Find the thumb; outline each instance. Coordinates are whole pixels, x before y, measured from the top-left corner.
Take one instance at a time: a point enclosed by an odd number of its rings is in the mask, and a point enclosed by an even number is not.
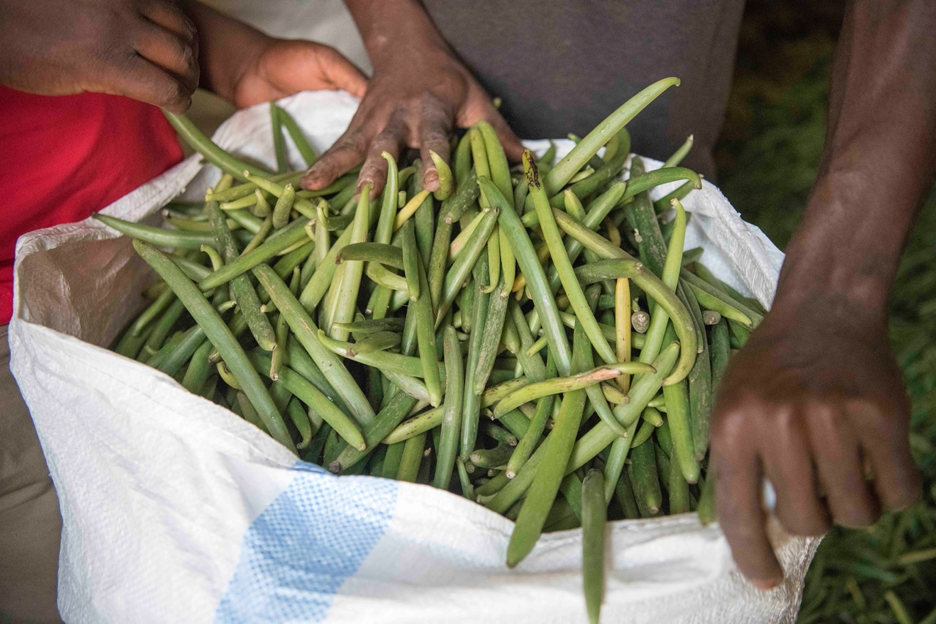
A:
[[[515,163],[520,162],[524,149],[522,143],[493,104],[491,98],[484,89],[472,81],[469,85],[469,90],[465,104],[459,112],[457,122],[458,127],[467,128],[479,121],[486,121],[491,124],[502,144],[506,155],[509,161]]]

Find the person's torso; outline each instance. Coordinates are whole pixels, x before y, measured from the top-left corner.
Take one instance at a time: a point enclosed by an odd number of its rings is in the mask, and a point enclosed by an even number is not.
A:
[[[629,124],[634,152],[664,160],[692,133],[696,144],[686,163],[709,175],[714,171],[710,152],[720,131],[732,77],[736,44],[744,0],[522,0],[514,3],[495,0],[426,0],[422,1],[445,38],[493,96],[502,97],[502,114],[521,138],[558,138],[573,133],[583,136],[612,111],[643,88],[664,77],[677,76],[683,84],[668,91]]]
[[[91,93],[72,96],[50,97],[23,93],[0,86],[0,238],[0,325],[8,323],[11,314],[13,265],[16,239],[24,233],[62,223],[80,221],[160,174],[181,160],[182,154],[174,132],[158,108],[122,97]]]

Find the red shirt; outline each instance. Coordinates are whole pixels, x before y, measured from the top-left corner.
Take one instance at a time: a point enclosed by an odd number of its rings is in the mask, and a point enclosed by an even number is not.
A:
[[[29,231],[84,219],[157,176],[181,160],[182,152],[173,130],[158,108],[124,97],[90,93],[71,96],[48,97],[23,93],[0,86],[0,325],[6,325],[11,318],[14,251],[17,237]]]

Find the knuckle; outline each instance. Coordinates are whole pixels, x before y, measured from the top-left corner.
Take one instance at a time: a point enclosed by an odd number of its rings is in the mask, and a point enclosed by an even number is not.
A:
[[[184,66],[190,69],[197,67],[197,59],[193,47],[181,41],[177,41],[177,50],[176,54],[178,55],[179,59]]]
[[[776,432],[789,432],[795,430],[798,426],[800,421],[798,412],[792,405],[780,404],[764,410],[765,420],[771,429]]]
[[[361,169],[359,177],[360,180],[373,180],[375,176],[383,176],[388,166],[386,162],[379,154],[380,153],[375,154],[372,152],[365,162]]]
[[[189,41],[196,39],[198,32],[197,28],[193,22],[183,13],[179,11],[181,34]]]
[[[385,171],[389,168],[387,162],[382,155],[385,152],[389,153],[396,161],[397,153],[396,143],[387,141],[379,141],[375,139],[369,147],[366,160],[362,169],[372,169]]]
[[[749,421],[745,416],[746,410],[743,405],[737,405],[719,411],[718,416],[713,422],[711,434],[713,447],[717,448],[720,453],[730,455],[733,451],[740,450],[749,442]]]
[[[454,119],[456,110],[455,104],[452,98],[444,98],[429,90],[423,93],[418,102],[419,109],[423,118],[439,122],[443,122]],[[449,91],[452,87],[446,86],[444,90]]]
[[[846,420],[844,411],[838,406],[824,401],[812,403],[806,407],[806,419],[811,428],[833,439],[839,439],[841,433],[846,427]]]
[[[357,129],[349,130],[349,131],[338,140],[331,150],[336,153],[347,152],[358,154],[363,153],[368,140],[361,131]]]
[[[378,155],[383,151],[388,151],[387,146],[395,148],[398,142],[399,133],[398,132],[398,128],[392,127],[388,124],[373,140],[371,144],[370,152]]]

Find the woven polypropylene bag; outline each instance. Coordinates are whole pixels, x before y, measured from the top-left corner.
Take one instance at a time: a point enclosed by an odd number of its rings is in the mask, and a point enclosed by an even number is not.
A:
[[[513,523],[460,496],[428,487],[365,477],[336,477],[301,461],[256,428],[221,407],[190,394],[169,377],[105,349],[142,305],[140,293],[153,276],[125,238],[90,220],[31,233],[20,239],[17,249],[15,311],[10,333],[13,371],[31,410],[60,500],[64,523],[59,578],[59,608],[68,622],[383,622],[510,623],[585,622],[580,570],[581,532],[577,530],[544,535],[531,555],[514,571],[503,565]],[[805,573],[817,542],[772,534],[787,580],[770,593],[748,586],[733,566],[728,546],[717,525],[702,527],[694,514],[611,524],[604,622],[793,622]],[[692,214],[686,247],[703,246],[705,264],[733,285],[768,305],[783,256],[756,228],[744,224],[717,189],[707,183],[685,201]],[[108,207],[106,213],[135,221],[152,216],[173,197],[199,198],[219,173],[191,158]],[[348,125],[358,101],[340,92],[300,94],[281,103],[300,122],[318,151],[328,147]],[[257,107],[236,113],[214,136],[217,143],[245,157],[273,164],[268,108]],[[672,185],[654,190],[656,198],[671,189]]]

